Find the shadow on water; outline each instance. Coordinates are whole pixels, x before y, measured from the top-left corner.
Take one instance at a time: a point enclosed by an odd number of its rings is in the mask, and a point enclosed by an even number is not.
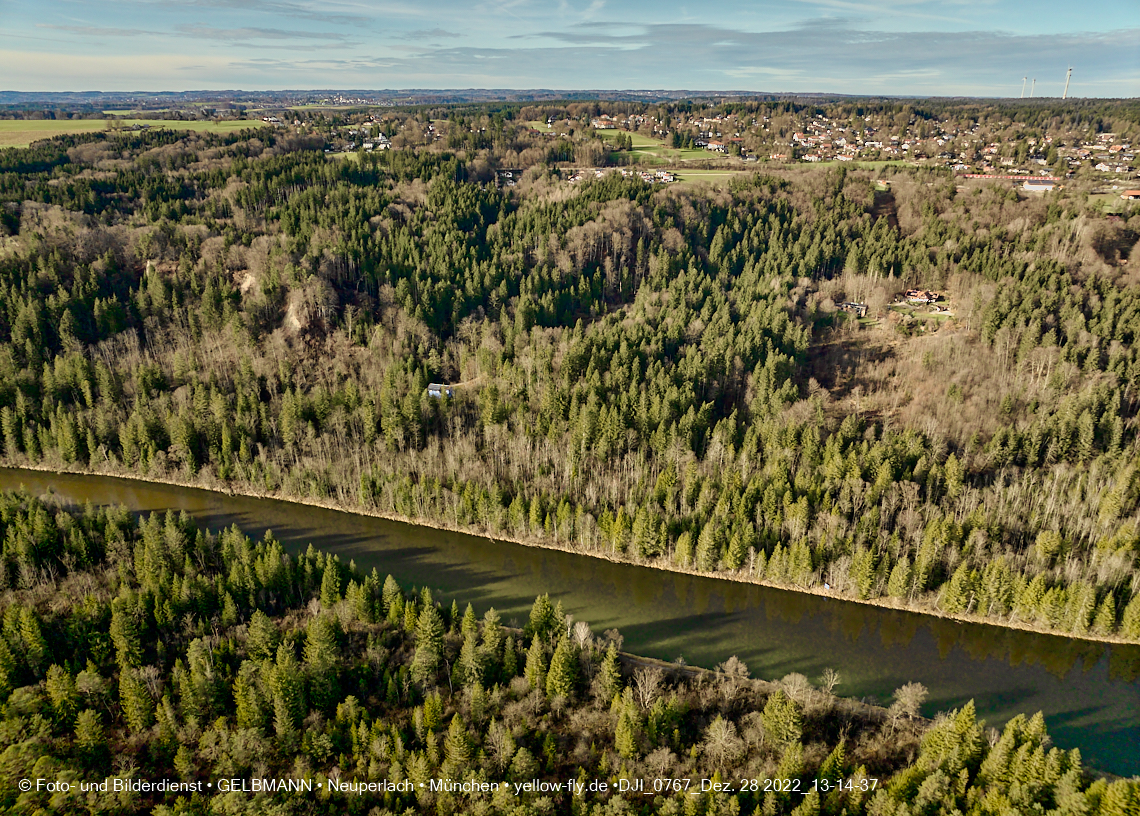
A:
[[[974,700],[980,716],[996,727],[1019,713],[1043,712],[1056,745],[1079,749],[1088,764],[1122,775],[1140,774],[1140,646],[1099,644],[981,624],[955,622],[895,609],[879,608],[794,592],[656,570],[474,536],[300,505],[106,477],[61,475],[0,468],[0,488],[49,493],[73,503],[122,504],[136,512],[184,510],[213,531],[235,524],[249,535],[259,537],[269,528],[288,550],[298,552],[312,544],[364,569],[393,574],[404,586],[429,586],[445,601],[472,602],[480,613],[494,605],[505,621],[525,621],[534,596],[548,591],[575,619],[588,621],[596,633],[618,627],[632,652],[669,660],[681,655],[691,664],[711,667],[735,654],[747,663],[755,677],[776,679],[795,671],[815,680],[828,666],[840,672],[839,693],[887,702],[895,688],[915,680],[930,689],[927,715]]]

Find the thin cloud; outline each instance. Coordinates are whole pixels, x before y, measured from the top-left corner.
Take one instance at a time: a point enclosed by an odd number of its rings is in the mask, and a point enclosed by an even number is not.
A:
[[[180,33],[195,37],[226,41],[275,40],[280,41],[303,40],[323,40],[343,43],[350,39],[345,35],[335,32],[324,32],[289,30],[262,27],[220,28],[198,25],[179,25],[175,29]]]
[[[161,35],[168,32],[130,28],[122,28],[98,26],[65,25],[51,24],[37,24],[37,28],[53,30],[95,37],[131,37]]]
[[[453,38],[461,38],[463,35],[440,28],[434,28],[407,32],[399,35],[398,39],[409,40],[421,40]]]

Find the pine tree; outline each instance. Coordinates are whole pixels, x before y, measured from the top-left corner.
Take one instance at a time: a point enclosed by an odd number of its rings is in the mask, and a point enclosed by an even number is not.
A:
[[[546,692],[549,697],[571,697],[576,689],[578,663],[574,648],[567,637],[561,637],[555,649],[546,680]]]
[[[70,725],[78,710],[79,699],[75,679],[68,670],[54,663],[48,670],[46,681],[46,690],[57,720],[60,724]]]
[[[133,667],[127,667],[120,671],[119,694],[120,704],[126,721],[131,731],[137,734],[146,730],[154,723],[154,705],[149,693]]]
[[[93,709],[85,709],[77,716],[75,730],[75,746],[87,756],[89,760],[96,760],[106,749],[106,740],[103,728],[99,718],[99,714]]]
[[[312,704],[318,708],[323,709],[330,707],[339,697],[339,689],[337,663],[338,646],[335,619],[325,614],[312,619],[308,628],[304,657],[309,683],[309,698]]]
[[[233,684],[233,693],[236,711],[236,723],[239,728],[263,729],[266,723],[265,701],[260,686],[259,668],[251,661],[243,661]]]
[[[271,683],[273,695],[274,725],[277,736],[285,745],[291,745],[298,739],[298,730],[306,708],[305,704],[301,668],[291,644],[283,642],[278,648]]]
[[[622,757],[631,758],[635,756],[639,750],[638,742],[640,729],[640,724],[638,720],[635,707],[622,705],[620,710],[615,728],[615,749]]]
[[[457,713],[452,718],[445,740],[445,755],[448,763],[456,770],[452,773],[461,773],[465,771],[471,759],[471,744],[466,726],[462,717]]]
[[[841,738],[839,742],[824,761],[816,775],[816,779],[830,781],[833,785],[845,776],[845,738]]]
[[[437,608],[433,604],[425,607],[417,620],[415,641],[416,646],[412,664],[412,675],[415,682],[426,683],[435,677],[442,659],[444,628],[442,619]]]
[[[768,698],[761,716],[761,722],[768,737],[777,744],[785,744],[798,741],[802,734],[802,718],[798,705],[785,694],[783,690],[777,689]]]
[[[503,631],[500,617],[494,608],[489,608],[483,617],[482,634],[482,643],[480,649],[485,674],[489,674],[488,682],[492,682],[500,669],[500,659],[503,648]]]
[[[1093,628],[1094,633],[1100,635],[1104,636],[1112,634],[1116,627],[1116,614],[1115,599],[1113,593],[1109,592],[1105,596],[1098,607],[1094,617]]]
[[[473,607],[469,602],[464,613],[461,624],[461,632],[465,639],[469,636],[476,636],[478,633],[478,621]]]
[[[527,654],[524,675],[532,689],[545,689],[547,668],[545,648],[542,641],[537,637],[533,637]]]
[[[322,578],[320,593],[321,604],[326,609],[330,609],[342,600],[341,591],[341,577],[339,564],[334,560],[330,559],[326,564]]]
[[[381,596],[384,613],[390,622],[394,622],[392,618],[394,611],[402,613],[403,593],[401,588],[397,581],[389,574],[386,578],[381,591]]]
[[[702,528],[698,540],[695,557],[695,565],[698,570],[707,571],[715,570],[719,564],[721,545],[719,537],[717,522],[711,521]]]
[[[1123,637],[1130,639],[1140,639],[1140,594],[1137,594],[1125,608],[1121,618],[1120,633]]]
[[[967,562],[963,561],[955,571],[943,590],[942,605],[943,610],[951,615],[962,613],[972,606],[974,591],[974,575]]]
[[[471,633],[465,637],[456,665],[456,675],[459,685],[466,685],[482,683],[483,678],[483,652],[479,649],[475,633]]]
[[[261,609],[254,611],[248,627],[247,649],[251,657],[258,660],[273,659],[276,655],[279,637],[279,632],[276,625]]]
[[[556,618],[555,611],[550,602],[549,594],[544,594],[536,598],[532,606],[528,623],[524,630],[525,635],[539,638],[544,640],[560,628],[560,623]]]
[[[142,651],[138,627],[133,614],[126,607],[122,599],[116,598],[112,603],[112,615],[110,627],[110,635],[116,650],[116,660],[120,668],[140,666],[142,661]]]
[[[612,640],[608,646],[606,654],[598,673],[598,685],[602,700],[608,702],[621,692],[623,687],[620,665],[616,645]]]
[[[508,636],[504,646],[503,655],[503,664],[502,669],[503,677],[508,680],[518,675],[518,650],[513,636]]]

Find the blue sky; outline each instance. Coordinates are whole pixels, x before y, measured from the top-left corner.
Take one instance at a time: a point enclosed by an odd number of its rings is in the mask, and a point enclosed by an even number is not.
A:
[[[1038,96],[1060,96],[1067,66],[1074,66],[1070,96],[1140,96],[1140,0],[1102,0],[1096,3],[1010,0],[778,0],[703,2],[692,0],[291,0],[0,0],[0,91],[367,88],[693,89],[866,94],[1019,96],[1022,77],[1036,78]]]

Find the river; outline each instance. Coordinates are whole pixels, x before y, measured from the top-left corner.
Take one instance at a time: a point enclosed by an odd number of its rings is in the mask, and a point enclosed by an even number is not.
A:
[[[1119,775],[1140,775],[1140,645],[1112,645],[944,619],[718,579],[669,572],[309,506],[101,476],[67,475],[0,468],[0,489],[24,488],[36,495],[52,492],[73,503],[123,504],[134,511],[185,510],[210,530],[236,524],[253,537],[269,529],[293,552],[311,544],[356,562],[358,568],[392,574],[406,587],[428,585],[445,602],[473,603],[478,613],[493,605],[507,622],[524,623],[534,596],[548,591],[577,620],[586,620],[597,634],[614,627],[622,631],[626,651],[670,661],[682,655],[688,663],[710,667],[734,654],[746,662],[755,678],[775,679],[796,671],[814,680],[829,666],[840,673],[839,694],[888,702],[892,691],[908,681],[922,682],[931,693],[923,709],[928,716],[974,699],[980,717],[998,727],[1017,713],[1043,711],[1055,745],[1079,749],[1087,765]]]

